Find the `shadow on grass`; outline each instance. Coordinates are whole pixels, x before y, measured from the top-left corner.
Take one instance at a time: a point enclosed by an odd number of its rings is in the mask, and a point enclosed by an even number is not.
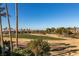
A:
[[[56,56],[72,56],[76,54],[79,50],[79,49],[76,49],[77,46],[69,45],[71,44],[61,43],[56,43],[51,45],[51,49],[50,49],[52,53],[51,54],[51,55]]]

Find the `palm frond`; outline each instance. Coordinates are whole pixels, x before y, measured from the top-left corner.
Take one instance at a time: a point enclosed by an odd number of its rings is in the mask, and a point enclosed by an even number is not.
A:
[[[6,9],[4,7],[0,7],[0,12],[4,11]]]
[[[0,16],[2,16],[6,17],[6,13],[4,12],[5,13],[1,13]]]
[[[3,3],[0,3],[0,7],[2,4]]]

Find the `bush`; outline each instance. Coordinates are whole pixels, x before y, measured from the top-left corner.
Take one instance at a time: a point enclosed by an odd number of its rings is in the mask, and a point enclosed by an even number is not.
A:
[[[26,49],[18,48],[19,49],[14,49],[13,54],[15,56],[33,56],[34,55],[30,49],[29,51],[26,47]]]
[[[27,48],[23,49],[22,48],[16,49],[14,49],[13,55],[20,56],[44,56],[49,55],[49,51],[50,49],[49,44],[45,41],[38,39],[40,40],[34,40],[30,42],[27,44]]]
[[[1,54],[1,45],[0,47],[0,56]]]
[[[50,49],[49,44],[45,41],[40,39],[38,40],[34,40],[29,43],[28,42],[27,48],[33,52],[35,54],[33,55],[42,56],[49,55],[49,51]]]
[[[4,52],[6,56],[8,55],[9,57],[10,53],[10,41],[6,41],[2,42],[4,43]],[[2,49],[0,45],[0,56],[2,52],[1,49]]]

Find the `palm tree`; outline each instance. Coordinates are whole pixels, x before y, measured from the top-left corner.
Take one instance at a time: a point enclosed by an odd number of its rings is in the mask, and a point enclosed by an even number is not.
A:
[[[76,27],[74,25],[74,29],[76,35]]]
[[[7,4],[5,4],[6,14],[8,22],[8,28],[10,41],[10,52],[12,56],[12,53],[11,53],[13,50],[12,43],[12,39],[10,26],[10,21],[9,17]]]
[[[16,2],[15,6],[15,10],[16,12],[15,11],[16,15],[16,46],[18,49],[18,4]]]
[[[0,4],[0,36],[1,42],[1,46],[2,50],[1,48],[2,52],[2,55],[4,55],[4,49],[3,38],[2,26],[2,21],[1,17],[6,15],[6,13],[2,11],[6,10],[5,9],[5,8],[1,6],[3,4]]]

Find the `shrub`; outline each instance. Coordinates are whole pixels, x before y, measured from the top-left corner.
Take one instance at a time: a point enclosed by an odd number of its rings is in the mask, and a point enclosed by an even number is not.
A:
[[[0,56],[1,54],[1,45],[0,47]]]
[[[49,55],[49,51],[50,49],[49,44],[45,41],[38,39],[40,40],[34,40],[30,42],[27,44],[27,48],[23,49],[22,48],[16,49],[14,49],[13,55],[20,56],[44,56]]]
[[[23,49],[21,48],[17,48],[19,49],[14,49],[13,54],[15,56],[33,56],[34,55],[31,50],[27,49],[28,48]]]
[[[42,56],[49,55],[49,51],[50,49],[49,44],[45,41],[40,39],[38,40],[34,40],[29,43],[28,42],[27,48],[33,52],[35,54],[33,55]]]
[[[10,55],[10,41],[5,41],[3,42],[4,44],[4,52],[6,56],[9,55]],[[2,52],[1,49],[2,49],[0,45],[0,56]]]

